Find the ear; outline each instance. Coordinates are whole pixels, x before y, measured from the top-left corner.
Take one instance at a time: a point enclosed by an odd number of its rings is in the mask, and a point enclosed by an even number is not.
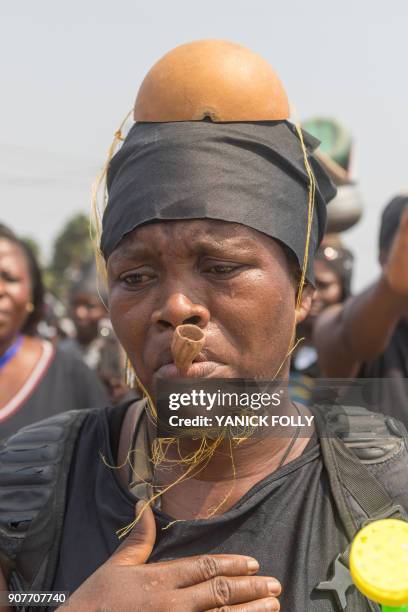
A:
[[[303,288],[302,295],[299,306],[296,309],[295,315],[296,325],[303,322],[306,318],[309,313],[312,303],[313,297],[316,291],[314,287],[311,283],[307,283]]]
[[[388,252],[385,249],[381,248],[379,254],[379,262],[382,268],[386,264],[388,256]]]

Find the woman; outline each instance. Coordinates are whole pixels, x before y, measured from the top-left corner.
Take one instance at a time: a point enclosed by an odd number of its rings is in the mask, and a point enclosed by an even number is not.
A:
[[[306,405],[311,404],[315,383],[315,379],[321,377],[321,366],[318,362],[318,356],[313,336],[316,321],[319,315],[327,308],[334,305],[344,303],[351,294],[351,283],[353,263],[353,254],[342,245],[337,235],[326,235],[322,246],[317,251],[314,262],[314,283],[316,290],[314,294],[310,311],[306,319],[297,329],[298,336],[303,338],[302,342],[294,352],[291,363],[291,391],[292,399]]]
[[[324,232],[325,204],[335,191],[312,155],[313,143],[286,121],[289,106],[276,76],[262,59],[240,46],[218,41],[201,41],[174,50],[153,68],[140,92],[136,106],[136,121],[119,153],[110,161],[108,177],[109,201],[104,217],[101,244],[109,281],[109,306],[113,327],[132,364],[132,372],[147,400],[89,413],[82,422],[72,455],[62,519],[62,534],[39,560],[52,591],[70,591],[67,610],[215,611],[254,612],[280,609],[293,612],[336,610],[331,593],[315,590],[316,584],[327,579],[332,561],[348,546],[348,539],[334,502],[316,434],[303,435],[295,424],[278,437],[234,439],[158,441],[152,411],[162,384],[178,385],[180,376],[172,350],[175,329],[186,323],[200,328],[205,336],[204,347],[184,373],[189,382],[201,379],[287,379],[295,325],[306,317],[311,300],[313,271],[312,258]],[[285,394],[280,406],[281,415],[297,418],[310,413],[293,405]],[[353,591],[347,595],[352,610],[366,610],[363,600]],[[119,547],[118,530],[129,525],[127,537]],[[40,517],[51,519],[54,500],[62,496],[52,495],[50,509]],[[217,121],[200,120],[209,115]]]
[[[56,413],[75,408],[84,408],[104,403],[107,399],[102,386],[92,372],[77,359],[55,350],[51,344],[37,336],[36,327],[42,316],[43,306],[43,287],[40,270],[33,254],[27,245],[4,226],[0,226],[0,436],[3,440],[22,427]]]

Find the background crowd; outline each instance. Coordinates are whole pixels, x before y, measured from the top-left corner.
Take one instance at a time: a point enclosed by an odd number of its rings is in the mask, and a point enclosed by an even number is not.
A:
[[[0,439],[4,439],[21,427],[56,413],[71,409],[116,404],[133,395],[124,382],[125,355],[118,343],[109,320],[105,288],[97,275],[86,215],[78,214],[67,223],[55,241],[52,261],[47,267],[43,264],[39,245],[33,239],[19,236],[19,228],[0,225]],[[363,206],[356,183],[351,176],[352,139],[345,128],[335,120],[318,118],[305,123],[305,128],[322,141],[319,157],[338,189],[338,196],[329,206],[327,232],[315,260],[315,293],[310,314],[298,330],[298,338],[303,338],[292,355],[291,384],[293,399],[304,404],[315,400],[318,381],[329,378],[353,378],[370,380],[368,403],[373,408],[397,417],[408,425],[408,194],[396,195],[384,207],[378,240],[378,279],[370,288],[352,287],[353,265],[357,257],[365,257],[357,248],[354,253],[343,246],[342,234],[356,224],[363,214],[370,214]]]

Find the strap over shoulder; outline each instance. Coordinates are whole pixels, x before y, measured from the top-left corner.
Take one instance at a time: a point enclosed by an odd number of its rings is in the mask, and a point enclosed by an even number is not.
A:
[[[408,519],[406,500],[400,485],[405,481],[408,495],[408,434],[404,426],[394,418],[370,411],[362,407],[334,405],[330,407],[320,406],[313,408],[320,439],[324,461],[335,500],[342,520],[351,539],[355,533],[367,520],[374,520],[388,516],[397,515]]]
[[[359,529],[369,522],[390,517],[408,520],[408,436],[405,427],[394,418],[371,412],[361,407],[346,407],[336,405],[314,407],[313,411],[319,435],[324,462],[330,483],[332,495],[350,543]],[[347,608],[346,591],[353,584],[348,570],[350,545],[334,561],[332,577],[316,586],[316,590],[330,590],[336,594],[338,609],[343,610]],[[365,604],[370,612],[379,612],[379,606],[373,602],[366,600]]]

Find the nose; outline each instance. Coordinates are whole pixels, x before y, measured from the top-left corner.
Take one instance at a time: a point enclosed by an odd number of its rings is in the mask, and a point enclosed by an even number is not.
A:
[[[152,323],[159,326],[164,329],[175,328],[179,325],[184,324],[194,324],[202,328],[206,327],[210,319],[210,312],[206,307],[200,304],[193,303],[188,297],[181,293],[172,293],[168,298],[161,308],[154,311],[152,315]]]
[[[79,320],[84,320],[88,318],[88,311],[86,307],[84,306],[77,306],[74,311],[76,319]]]

